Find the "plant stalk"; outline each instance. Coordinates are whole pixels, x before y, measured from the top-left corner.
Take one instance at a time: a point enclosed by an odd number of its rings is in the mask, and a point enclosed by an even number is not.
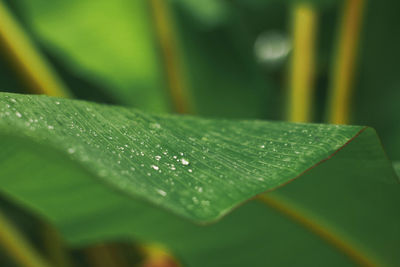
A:
[[[356,62],[358,51],[358,46],[362,24],[363,11],[365,4],[365,0],[345,0],[343,10],[338,36],[338,42],[335,60],[332,71],[332,81],[330,86],[328,112],[328,122],[338,124],[348,124],[350,120],[350,115],[349,117],[352,92],[352,87],[356,66]]]
[[[174,256],[166,250],[163,246],[154,243],[152,244],[146,244],[141,246],[140,249],[145,258],[141,265],[143,267],[152,267],[156,266],[173,267],[180,267],[182,266]]]
[[[22,266],[29,267],[51,267],[42,257],[29,243],[23,236],[2,213],[0,210],[0,243],[3,247],[14,260]]]
[[[56,230],[52,226],[47,224],[46,222],[41,225],[43,226],[42,230],[43,240],[44,245],[49,257],[52,264],[58,267],[69,267],[73,266],[72,261],[68,252],[64,245],[63,241]]]
[[[86,249],[85,248],[85,253],[87,258],[90,263],[91,266],[96,267],[116,267],[120,266],[118,263],[117,257],[114,252],[110,244],[98,244],[94,246]]]
[[[69,91],[63,84],[51,67],[45,58],[37,48],[2,0],[0,0],[0,44],[4,49],[7,55],[15,66],[25,82],[27,83],[27,88],[33,93],[44,94],[52,96],[65,97],[71,97],[71,93]]]
[[[315,46],[317,26],[317,13],[313,5],[309,3],[296,3],[293,9],[292,27],[293,49],[292,59],[289,76],[289,91],[287,111],[287,116],[289,121],[300,122],[306,122],[311,120],[311,117],[314,81],[315,65]]]
[[[187,84],[184,77],[183,65],[183,61],[179,53],[177,37],[174,29],[174,25],[170,9],[168,0],[151,0],[149,1],[155,28],[156,35],[160,45],[166,76],[168,82],[169,92],[175,111],[179,113],[191,113],[193,110],[189,100],[190,98]]]

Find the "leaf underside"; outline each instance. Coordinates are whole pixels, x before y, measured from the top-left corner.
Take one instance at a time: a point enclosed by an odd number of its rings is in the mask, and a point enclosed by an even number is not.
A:
[[[173,115],[150,115],[133,109],[39,96],[30,96],[1,93],[0,98],[0,133],[1,137],[0,168],[1,190],[5,195],[40,214],[57,226],[69,242],[82,245],[92,241],[116,238],[134,238],[143,242],[156,241],[166,245],[192,266],[210,265],[202,256],[209,254],[216,266],[223,262],[253,262],[255,266],[261,266],[269,258],[290,263],[290,259],[263,253],[259,248],[267,247],[272,251],[283,244],[303,253],[300,243],[292,240],[309,240],[311,248],[323,255],[335,253],[337,261],[332,261],[332,265],[348,261],[339,251],[320,244],[320,240],[272,208],[258,203],[248,203],[216,224],[209,226],[198,226],[190,222],[205,223],[216,221],[239,205],[259,194],[278,188],[266,196],[278,199],[330,230],[363,253],[374,262],[393,263],[400,260],[396,249],[400,244],[398,205],[400,199],[398,179],[384,153],[374,131],[365,127],[254,121],[213,120]],[[228,259],[225,250],[248,239],[250,248]],[[293,244],[279,243],[278,232],[283,240],[291,239]],[[269,237],[275,243],[265,242]],[[303,256],[305,263],[311,257]],[[317,165],[334,155],[332,159]]]

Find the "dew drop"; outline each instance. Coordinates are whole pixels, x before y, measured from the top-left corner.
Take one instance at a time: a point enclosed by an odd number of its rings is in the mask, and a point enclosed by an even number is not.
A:
[[[48,129],[53,130],[54,128],[54,126],[50,125],[48,125]]]
[[[151,169],[152,168],[155,170],[159,170],[159,167],[155,165],[151,165]]]
[[[189,165],[190,164],[189,161],[183,158],[182,157],[181,162],[183,165]]]
[[[151,123],[150,126],[151,128],[156,129],[160,129],[161,127],[161,125],[157,123]]]
[[[15,113],[17,117],[21,118],[22,117],[21,113],[19,113],[18,111]]]
[[[168,194],[164,191],[160,189],[157,189],[157,193],[164,197]]]
[[[157,156],[159,155],[155,156],[155,158],[158,162],[161,158],[161,156]]]
[[[210,205],[210,201],[206,200],[202,200],[201,203],[203,206],[209,206]]]

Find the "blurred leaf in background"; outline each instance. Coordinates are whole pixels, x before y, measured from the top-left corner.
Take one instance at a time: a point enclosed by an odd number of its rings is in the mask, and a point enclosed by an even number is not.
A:
[[[75,1],[47,3],[46,1],[31,1],[19,2],[19,6],[34,35],[52,56],[63,62],[64,68],[78,76],[106,89],[116,102],[150,110],[163,111],[171,110],[166,95],[165,72],[160,53],[157,49],[159,45],[148,1],[136,1],[132,3],[120,0],[112,3],[93,1]],[[262,74],[253,55],[254,34],[248,35],[246,27],[236,20],[241,17],[240,8],[224,2],[208,1],[215,4],[195,4],[189,1],[171,1],[174,12],[173,21],[179,36],[175,43],[181,44],[185,71],[188,76],[187,88],[193,95],[195,109],[199,114],[247,117],[265,117],[268,109],[274,115],[272,91],[276,86],[268,76]]]
[[[356,80],[356,91],[354,97],[354,121],[359,124],[370,125],[376,128],[379,133],[385,148],[390,158],[395,159],[400,159],[400,69],[399,65],[400,59],[400,37],[398,29],[400,28],[400,18],[397,11],[400,10],[400,1],[382,0],[384,1],[368,1],[366,18],[363,35],[361,42],[359,73]]]
[[[43,46],[54,56],[62,59],[64,65],[72,72],[108,90],[108,94],[112,95],[119,103],[156,111],[169,111],[163,79],[161,65],[158,59],[150,17],[150,13],[145,1],[133,1],[117,0],[115,1],[21,1],[19,4],[25,18],[34,35],[38,38]]]

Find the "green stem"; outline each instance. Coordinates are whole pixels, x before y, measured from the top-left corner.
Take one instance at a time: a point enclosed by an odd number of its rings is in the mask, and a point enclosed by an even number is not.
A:
[[[311,110],[313,95],[315,60],[315,44],[317,24],[317,14],[314,6],[308,3],[296,3],[293,9],[292,27],[293,35],[293,52],[290,72],[289,85],[289,96],[287,115],[289,121],[300,122],[306,122],[311,120]]]
[[[149,1],[154,22],[155,30],[158,41],[159,41],[163,59],[166,76],[168,83],[169,91],[175,111],[179,113],[193,113],[193,108],[190,104],[189,98],[188,86],[184,78],[183,62],[179,52],[177,38],[174,29],[174,25],[169,6],[167,0],[151,0]]]
[[[341,124],[348,124],[350,120],[350,109],[352,90],[352,84],[355,71],[359,40],[362,23],[362,19],[365,0],[346,0],[344,4],[342,17],[339,30],[337,51],[332,72],[332,83],[330,87],[329,104],[328,114],[330,123]]]
[[[0,211],[0,243],[3,247],[14,260],[23,266],[30,267],[48,267],[50,266],[34,248],[30,245],[28,241],[24,239],[23,235],[16,229]]]
[[[27,84],[28,88],[34,93],[44,94],[52,96],[65,97],[70,97],[71,94],[54,72],[47,61],[35,46],[23,29],[19,24],[2,0],[0,0],[0,43],[4,48],[12,63],[16,66],[23,79]]]

